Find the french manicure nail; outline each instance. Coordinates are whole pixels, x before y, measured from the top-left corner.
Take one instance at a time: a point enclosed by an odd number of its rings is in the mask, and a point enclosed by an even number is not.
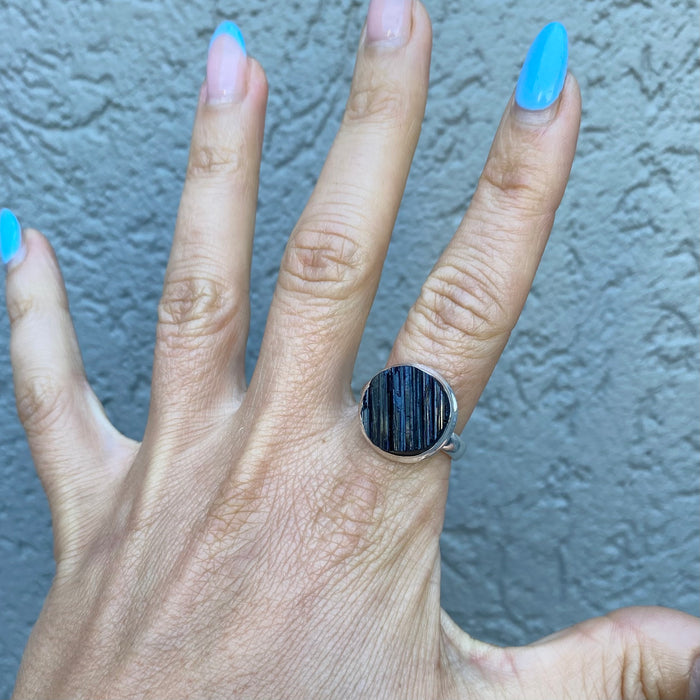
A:
[[[245,94],[246,86],[246,51],[245,44],[241,31],[235,23],[227,20],[220,23],[210,39],[207,63],[206,80],[206,92],[207,102],[211,104],[231,103],[241,100]]]
[[[366,38],[368,42],[393,46],[403,45],[409,36],[411,24],[412,0],[370,0],[367,16],[366,27]]]
[[[0,210],[0,253],[2,258],[2,262],[6,265],[16,258],[22,247],[22,236],[20,224],[11,209],[4,208]]]
[[[692,665],[690,675],[688,694],[689,700],[700,700],[700,656],[698,656]]]
[[[528,51],[520,73],[515,92],[515,101],[522,109],[536,111],[543,110],[554,103],[561,93],[566,76],[568,59],[568,39],[565,27],[560,22],[552,22],[543,28],[532,43]]]

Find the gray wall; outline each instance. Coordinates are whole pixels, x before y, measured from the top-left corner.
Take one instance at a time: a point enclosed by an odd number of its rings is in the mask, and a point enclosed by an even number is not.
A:
[[[443,543],[444,606],[470,633],[494,642],[522,643],[578,620],[626,604],[665,604],[698,614],[699,545],[698,422],[698,8],[694,1],[524,0],[506,2],[427,0],[434,26],[432,82],[425,124],[383,277],[357,365],[356,386],[383,364],[402,317],[466,207],[528,44],[546,21],[561,19],[571,34],[570,65],[581,82],[584,108],[582,130],[571,182],[524,315],[465,433],[471,449],[453,471]],[[146,421],[156,311],[186,160],[190,127],[210,32],[224,16],[237,20],[271,83],[253,275],[253,318],[248,361],[255,359],[285,239],[306,200],[340,119],[364,13],[364,2],[221,0],[107,2],[68,0],[5,0],[0,11],[0,204],[13,207],[23,224],[40,228],[51,238],[62,264],[89,376],[117,428],[139,439]],[[15,412],[8,355],[8,325],[4,314],[0,322],[0,696],[9,693],[24,644],[52,578],[50,517]]]

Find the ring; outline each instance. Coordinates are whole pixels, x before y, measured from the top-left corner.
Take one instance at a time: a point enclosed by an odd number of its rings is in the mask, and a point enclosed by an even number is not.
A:
[[[466,446],[454,432],[457,421],[457,402],[454,392],[444,378],[435,371],[425,366],[411,364],[390,366],[375,374],[364,387],[359,406],[360,419],[365,437],[374,448],[400,462],[415,462],[425,459],[441,450],[455,458],[462,455]]]

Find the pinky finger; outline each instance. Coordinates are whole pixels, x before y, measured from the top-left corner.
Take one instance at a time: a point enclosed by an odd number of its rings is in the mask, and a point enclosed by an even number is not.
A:
[[[47,495],[52,514],[57,558],[85,542],[105,507],[110,484],[123,473],[139,444],[121,435],[112,425],[87,381],[69,309],[65,287],[54,251],[45,237],[33,228],[20,231],[16,218],[8,209],[0,211],[0,237],[3,261],[7,266],[6,299],[11,328],[10,347],[18,415],[25,429],[36,468]]]

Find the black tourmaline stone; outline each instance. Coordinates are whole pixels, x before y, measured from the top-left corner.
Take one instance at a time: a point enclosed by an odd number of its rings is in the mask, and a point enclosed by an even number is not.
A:
[[[422,453],[434,446],[442,436],[450,418],[450,403],[446,391],[437,379],[415,366],[401,365],[383,370],[371,380],[362,398],[361,418],[365,432],[373,444],[385,451],[398,456],[414,456]]]

